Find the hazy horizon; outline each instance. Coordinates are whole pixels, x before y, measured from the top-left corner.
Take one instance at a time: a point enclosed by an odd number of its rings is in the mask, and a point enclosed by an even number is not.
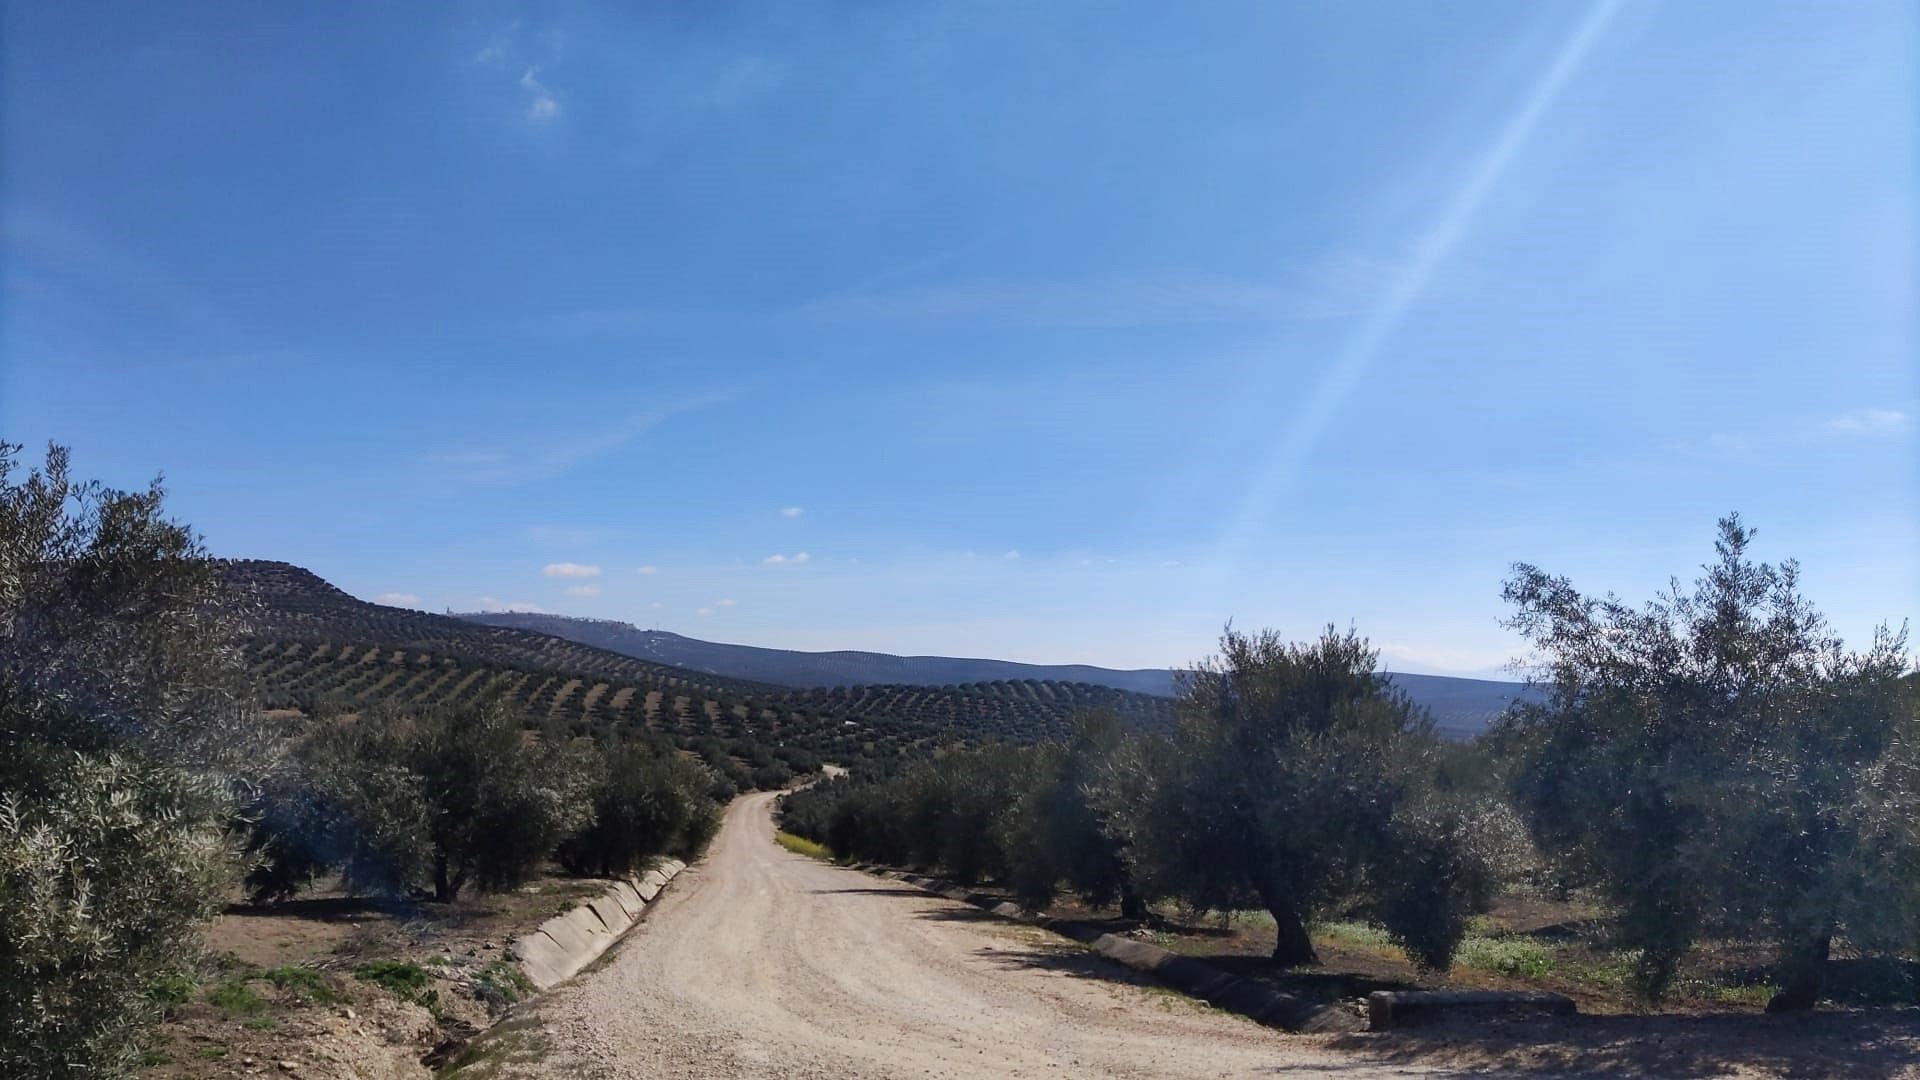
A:
[[[301,564],[357,596],[437,610],[518,607],[627,621],[713,641],[1132,668],[1180,666],[1209,653],[1224,622],[1307,636],[1328,623],[1359,628],[1394,670],[1509,679],[1501,580],[1521,560],[1638,602],[1710,558],[1715,518],[1735,510],[1759,530],[1756,557],[1802,561],[1805,591],[1852,644],[1920,610],[1920,338],[1915,125],[1920,16],[1897,2],[1804,7],[1599,1],[1370,8],[1225,2],[1132,11],[1085,5],[635,11],[587,3],[528,9],[410,6],[295,12],[237,3],[126,9],[111,19],[60,5],[10,5],[3,14],[0,437],[71,445],[77,474],[135,487],[164,470],[173,511],[202,530],[215,554]]]

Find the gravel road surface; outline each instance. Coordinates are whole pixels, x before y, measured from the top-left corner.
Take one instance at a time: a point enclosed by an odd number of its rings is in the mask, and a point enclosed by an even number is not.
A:
[[[735,801],[706,860],[680,875],[644,921],[595,967],[546,996],[515,1024],[543,1053],[507,1068],[508,1075],[583,1077],[942,1077],[1335,1075],[1357,1079],[1427,1072],[1365,1061],[1306,1036],[1289,1036],[1142,984],[1126,971],[1040,930],[1001,921],[908,886],[791,854],[773,843],[770,793]]]

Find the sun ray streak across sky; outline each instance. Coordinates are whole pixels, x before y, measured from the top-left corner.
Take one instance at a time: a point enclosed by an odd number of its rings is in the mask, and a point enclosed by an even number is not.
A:
[[[1432,225],[1418,239],[1401,269],[1391,278],[1377,304],[1363,316],[1337,354],[1306,393],[1263,466],[1251,476],[1239,508],[1223,537],[1220,567],[1230,573],[1254,559],[1253,547],[1265,536],[1279,504],[1349,397],[1474,221],[1476,213],[1521,151],[1540,121],[1579,70],[1621,5],[1620,0],[1598,0],[1586,13],[1486,147],[1478,155]]]

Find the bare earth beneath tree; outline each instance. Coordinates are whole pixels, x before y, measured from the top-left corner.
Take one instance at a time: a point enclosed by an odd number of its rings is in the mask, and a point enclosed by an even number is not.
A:
[[[609,1077],[1185,1076],[1332,1075],[1354,1078],[1544,1070],[1560,1074],[1672,1071],[1676,1075],[1913,1075],[1920,1040],[1905,1019],[1856,1031],[1847,1017],[1814,1018],[1846,1030],[1791,1033],[1751,1058],[1739,1051],[1755,1031],[1668,1030],[1660,1021],[1631,1023],[1609,1030],[1529,1024],[1496,1032],[1423,1029],[1419,1034],[1328,1037],[1292,1036],[1208,1009],[1136,981],[1132,975],[1042,931],[996,921],[973,909],[899,884],[793,855],[772,842],[770,793],[735,801],[706,861],[683,874],[642,924],[597,967],[549,995],[491,1037],[493,1075]]]

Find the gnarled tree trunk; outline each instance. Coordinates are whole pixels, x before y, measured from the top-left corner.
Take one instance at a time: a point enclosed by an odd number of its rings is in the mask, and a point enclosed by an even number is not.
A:
[[[1813,1008],[1819,997],[1831,945],[1831,931],[1823,929],[1810,934],[1791,946],[1789,954],[1783,958],[1781,987],[1767,1004],[1766,1011],[1770,1013],[1805,1011]]]
[[[1284,966],[1317,966],[1320,962],[1297,906],[1287,891],[1269,879],[1259,881],[1257,890],[1263,905],[1273,918],[1276,925],[1276,942],[1272,957],[1275,963]]]

